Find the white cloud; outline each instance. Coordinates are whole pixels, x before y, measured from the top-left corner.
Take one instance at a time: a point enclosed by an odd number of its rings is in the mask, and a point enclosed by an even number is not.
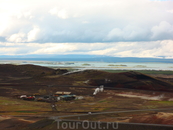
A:
[[[173,38],[173,25],[172,25],[169,23],[165,21],[162,21],[157,27],[157,25],[152,28],[151,30],[153,34],[151,38],[154,39],[161,39],[166,38],[164,39],[169,39]]]
[[[39,37],[41,32],[41,31],[39,27],[34,27],[28,34],[28,40],[26,41],[31,42],[37,40],[41,37]]]
[[[31,54],[84,54],[105,55],[111,56],[128,57],[158,57],[163,56],[169,58],[173,56],[173,49],[172,51],[173,45],[173,40],[163,40],[165,41],[161,41],[141,42],[126,42],[106,43],[89,43],[91,44],[85,43],[61,43],[57,44],[55,43],[47,43],[43,44],[35,43],[27,43],[29,44],[23,43],[0,43],[1,53],[2,54],[18,54],[22,55]]]
[[[72,0],[53,0],[49,2],[46,0],[9,0],[5,1],[0,1],[0,40],[1,54],[69,54],[67,53],[74,54],[76,53],[81,54],[98,54],[116,56],[124,56],[155,57],[162,56],[171,57],[173,53],[171,48],[173,44],[173,20],[172,9],[173,1],[131,0]]]
[[[64,9],[58,11],[58,9],[56,7],[52,9],[51,8],[50,13],[53,15],[55,15],[60,18],[65,19],[69,18],[69,17],[66,10]]]
[[[104,40],[107,41],[107,40],[110,41],[130,41],[132,40],[141,41],[145,39],[147,39],[147,31],[144,29],[136,26],[128,25],[122,29],[118,28],[115,28],[110,31]]]
[[[1,19],[0,24],[0,36],[7,40],[7,42],[36,42],[45,43],[52,42],[56,43],[77,42],[107,42],[130,41],[140,41],[161,40],[172,39],[172,31],[167,31],[167,28],[172,25],[173,20],[172,13],[172,9],[173,1],[159,1],[141,0],[143,1],[135,0],[120,0],[122,1],[114,0],[91,0],[93,1],[85,0],[52,0],[50,3],[45,0],[24,0],[26,1],[18,0],[9,0],[7,1],[0,1],[0,15]],[[21,38],[21,41],[19,38],[21,33],[27,35],[28,39]],[[33,27],[38,27],[36,28],[33,31]],[[15,36],[18,40],[13,39]],[[165,24],[167,22],[169,26]],[[161,27],[166,25],[167,27]],[[12,38],[9,40],[10,36]],[[163,26],[163,22],[165,22]]]
[[[19,33],[11,35],[8,39],[7,37],[7,41],[12,42],[26,42],[26,34],[24,33]]]
[[[41,35],[41,31],[39,27],[35,26],[36,27],[32,27],[34,28],[27,33],[22,32],[16,33],[13,34],[6,38],[7,41],[10,42],[14,42],[18,43],[23,42],[32,42],[36,40],[40,39]]]
[[[167,10],[167,12],[172,13],[173,13],[173,9],[171,10]]]
[[[119,38],[123,37],[124,33],[121,29],[117,28],[115,28],[111,30],[108,34],[106,39],[104,40],[109,40],[117,38],[119,39]]]
[[[31,53],[34,54],[60,54],[65,52],[65,53],[76,50],[76,47],[74,45],[65,43],[63,44],[59,44],[49,43],[47,44],[42,45],[44,46],[37,45],[39,44],[35,44],[36,49],[38,47],[39,47],[38,50],[37,50]]]
[[[7,48],[5,47],[1,47],[0,50],[0,54],[3,55],[5,54],[12,55],[16,54],[18,48],[16,47],[11,47]]]

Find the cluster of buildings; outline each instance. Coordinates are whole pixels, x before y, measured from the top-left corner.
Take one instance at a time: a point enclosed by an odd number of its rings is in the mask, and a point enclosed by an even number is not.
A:
[[[65,101],[78,99],[79,98],[75,95],[73,94],[70,93],[72,92],[65,92],[59,91],[54,94],[46,95],[20,95],[19,98],[25,100],[35,101],[50,102],[54,101],[56,102],[61,100],[65,100]]]
[[[71,94],[71,92],[62,91],[58,91],[56,92],[54,93],[56,94],[42,95],[37,94],[33,95],[20,95],[19,98],[25,100],[35,101],[50,102],[56,102],[62,100],[66,101],[78,99],[82,99],[85,97],[81,96],[77,96],[73,94]],[[103,92],[104,90],[104,86],[102,85],[100,86],[94,90],[93,95],[94,96],[98,94],[99,92]]]

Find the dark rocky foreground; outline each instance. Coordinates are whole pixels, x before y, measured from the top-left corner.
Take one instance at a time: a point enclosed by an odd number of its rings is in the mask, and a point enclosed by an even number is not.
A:
[[[20,121],[16,119],[8,119],[10,120],[1,121],[0,124],[1,129],[6,130],[45,130],[65,130],[63,129],[69,130],[73,130],[71,129],[78,130],[92,130],[90,129],[99,130],[116,130],[114,129],[121,130],[172,130],[173,128],[173,126],[169,125],[150,124],[134,123],[125,123],[107,122],[98,122],[80,121],[72,121],[68,120],[64,121],[56,121],[48,119],[44,119],[34,123],[29,123],[25,121]]]

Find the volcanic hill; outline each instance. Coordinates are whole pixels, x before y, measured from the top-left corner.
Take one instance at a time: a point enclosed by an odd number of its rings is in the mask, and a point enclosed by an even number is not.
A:
[[[80,86],[89,87],[103,85],[106,87],[111,88],[119,88],[144,90],[161,91],[173,91],[173,84],[168,82],[166,82],[156,78],[138,72],[132,71],[120,73],[111,73],[103,71],[97,70],[87,70],[66,74],[68,75],[64,75],[62,74],[68,72],[67,70],[63,69],[57,69],[57,70],[50,68],[33,65],[20,65],[2,64],[4,65],[0,65],[0,95],[4,95],[4,93],[10,93],[15,91],[13,90],[20,90],[30,92],[38,92],[38,90],[48,85],[54,85],[54,89],[58,87],[59,91],[61,88],[65,89],[72,86]],[[63,87],[66,86],[65,88]]]
[[[76,81],[85,81],[85,83],[92,86],[96,86],[103,85],[106,87],[120,88],[135,89],[151,90],[160,91],[173,91],[173,84],[169,82],[166,82],[156,78],[138,72],[132,71],[120,73],[111,73],[103,71],[95,70],[86,70],[84,71],[67,75],[67,77],[73,77],[73,80]]]

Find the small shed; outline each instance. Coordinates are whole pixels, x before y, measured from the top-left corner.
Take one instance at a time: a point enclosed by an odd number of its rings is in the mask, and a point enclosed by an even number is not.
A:
[[[76,95],[62,95],[64,96],[60,96],[57,100],[59,99],[60,100],[66,100],[64,101],[74,100],[76,97]]]
[[[71,92],[59,91],[58,91],[54,94],[59,95],[70,95],[71,93]]]

